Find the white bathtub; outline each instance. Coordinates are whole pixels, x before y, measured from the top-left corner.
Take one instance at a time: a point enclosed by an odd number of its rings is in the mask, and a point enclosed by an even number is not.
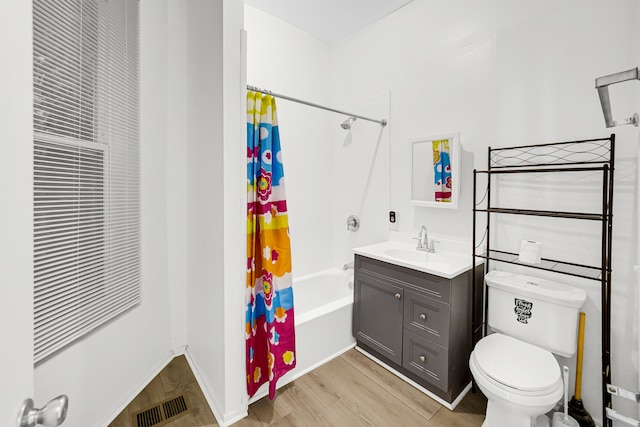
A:
[[[294,301],[294,310],[296,330],[296,353],[297,361],[296,368],[284,375],[277,383],[279,388],[356,346],[352,333],[353,281],[353,269],[345,270],[332,268],[322,271],[294,279],[293,283]],[[267,395],[267,386],[265,383],[248,402],[251,403]]]
[[[351,269],[345,271],[336,268],[332,268],[295,279],[293,287],[294,293],[294,306],[295,322],[297,327],[325,315],[330,315],[330,313],[339,309],[353,304],[353,270]]]

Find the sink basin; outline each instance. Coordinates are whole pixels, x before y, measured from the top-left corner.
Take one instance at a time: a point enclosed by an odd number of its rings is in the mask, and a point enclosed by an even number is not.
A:
[[[431,253],[423,251],[418,251],[417,249],[393,248],[384,249],[384,253],[389,257],[410,262],[423,263],[430,263],[434,262],[441,263],[445,263],[447,259],[443,256],[435,253]]]

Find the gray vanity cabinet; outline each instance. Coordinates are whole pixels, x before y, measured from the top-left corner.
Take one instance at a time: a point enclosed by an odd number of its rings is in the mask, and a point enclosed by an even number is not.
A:
[[[467,271],[452,279],[447,279],[355,254],[354,308],[353,313],[353,333],[359,347],[444,400],[451,403],[471,380],[468,364],[471,347],[471,312],[472,296],[471,271]],[[476,275],[482,281],[482,268],[477,266]]]

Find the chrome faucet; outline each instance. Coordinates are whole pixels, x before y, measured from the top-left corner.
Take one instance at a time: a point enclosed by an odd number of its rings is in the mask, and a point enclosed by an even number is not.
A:
[[[354,269],[354,260],[343,265],[343,270]]]
[[[429,240],[426,226],[422,225],[419,234],[414,239],[418,240],[418,243],[416,249],[420,251],[424,251],[430,253],[434,253],[435,251],[434,243],[440,243],[436,240]]]

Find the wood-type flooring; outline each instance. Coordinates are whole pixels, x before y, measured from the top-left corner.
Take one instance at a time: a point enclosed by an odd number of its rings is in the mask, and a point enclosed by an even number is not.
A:
[[[279,389],[276,398],[272,401],[265,397],[251,404],[248,416],[235,423],[232,427],[293,426],[304,426],[349,427],[353,426],[396,427],[480,427],[484,419],[486,400],[480,392],[468,393],[454,411],[449,410],[354,349],[347,352]],[[193,407],[191,413],[165,425],[169,427],[212,427],[218,425],[183,355],[174,359],[108,427],[137,427],[130,424],[132,414],[162,401],[183,393],[188,395]]]

